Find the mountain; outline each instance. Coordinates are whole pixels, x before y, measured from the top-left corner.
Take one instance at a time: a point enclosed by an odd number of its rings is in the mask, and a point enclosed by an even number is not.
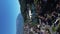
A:
[[[16,30],[17,30],[16,34],[23,34],[23,25],[24,23],[23,18],[21,14],[19,14],[16,21],[16,28],[17,26]]]

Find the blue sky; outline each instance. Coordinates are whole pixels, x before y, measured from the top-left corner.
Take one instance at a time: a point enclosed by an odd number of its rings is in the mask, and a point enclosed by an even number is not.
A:
[[[21,13],[20,10],[20,8],[18,0],[0,0],[0,34],[16,34],[16,19],[19,13]]]

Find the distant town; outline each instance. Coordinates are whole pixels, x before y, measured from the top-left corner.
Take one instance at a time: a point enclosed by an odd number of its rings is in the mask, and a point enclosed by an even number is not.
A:
[[[24,32],[22,33],[27,34],[60,34],[60,0],[19,0],[21,6],[20,10],[21,8],[21,12],[24,19]]]

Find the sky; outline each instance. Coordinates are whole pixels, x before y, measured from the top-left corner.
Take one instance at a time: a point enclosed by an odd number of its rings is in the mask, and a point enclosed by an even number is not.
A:
[[[16,34],[16,20],[19,13],[21,13],[20,10],[20,6],[18,0],[0,0],[0,34]]]

